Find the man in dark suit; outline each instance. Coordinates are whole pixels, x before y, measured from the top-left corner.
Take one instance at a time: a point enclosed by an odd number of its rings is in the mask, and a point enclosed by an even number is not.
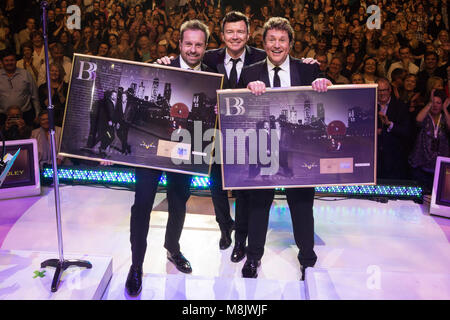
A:
[[[216,49],[207,51],[202,61],[216,72],[224,75],[223,89],[236,89],[243,66],[244,67],[265,59],[266,53],[262,50],[246,45],[249,38],[249,34],[250,26],[248,18],[241,12],[231,11],[223,18],[221,25],[221,34],[222,40],[225,44],[224,48]],[[247,237],[247,215],[249,210],[248,203],[248,191],[236,191],[236,196],[235,223],[231,217],[227,191],[223,190],[222,185],[222,181],[221,168],[220,164],[213,163],[211,170],[211,193],[217,222],[221,231],[221,237],[219,243],[219,248],[223,250],[228,248],[232,244],[231,235],[232,228],[235,228],[235,245],[231,257],[231,261],[238,262],[242,260],[245,256],[245,245]]]
[[[111,91],[104,101],[105,102],[101,104],[98,112],[97,125],[99,135],[99,139],[101,143],[99,151],[102,156],[106,156],[105,151],[111,144],[114,140],[115,136],[115,131],[113,125],[113,119],[117,102],[117,91]]]
[[[128,101],[128,96],[126,92],[121,93],[121,98],[118,103],[114,115],[114,123],[116,127],[118,137],[121,142],[121,151],[123,154],[127,154],[131,153],[131,148],[127,141],[128,141],[128,137],[129,125],[132,120],[132,108]]]
[[[392,90],[391,85],[386,78],[380,78],[376,81],[378,84],[378,125],[377,176],[379,179],[400,180],[407,178],[407,170],[408,166],[407,157],[407,142],[410,134],[409,115],[407,106],[401,101],[397,99],[391,94]]]
[[[291,135],[289,134],[289,130],[285,121],[281,122],[279,119],[274,122],[275,127],[275,131],[279,142],[279,149],[278,153],[279,165],[280,170],[279,173],[287,177],[291,177],[293,174],[292,168],[290,167],[289,160],[290,145]]]
[[[146,240],[149,228],[150,216],[162,171],[158,170],[142,168],[135,168],[136,184],[135,201],[131,209],[130,236],[132,255],[132,262],[126,283],[126,289],[129,295],[133,296],[138,295],[142,287],[142,268],[147,244]],[[192,269],[189,262],[180,251],[179,241],[184,223],[186,211],[186,203],[190,195],[191,175],[166,172],[168,187],[167,193],[168,207],[168,219],[166,230],[164,246],[167,250],[167,257],[182,273],[191,273]],[[207,66],[201,63],[207,44],[209,33],[207,26],[196,19],[183,23],[180,29],[180,56],[171,61],[170,65],[184,69],[210,71]]]
[[[251,89],[253,94],[260,95],[264,93],[266,87],[284,87],[312,85],[313,91],[324,92],[331,83],[328,79],[319,78],[319,68],[317,64],[307,64],[302,61],[289,56],[289,52],[293,44],[294,32],[287,19],[276,17],[270,19],[264,24],[263,39],[264,48],[267,54],[267,59],[245,68],[242,73],[240,81],[240,87]],[[314,266],[317,257],[314,251],[314,221],[313,214],[314,188],[286,188],[286,195],[291,214],[295,240],[299,250],[298,258],[301,265],[302,279],[304,279],[305,268]],[[274,197],[274,189],[270,190],[258,190],[250,191],[250,211],[248,219],[248,238],[247,259],[242,270],[243,277],[256,278],[259,265],[264,252],[264,246],[267,232],[270,208]]]

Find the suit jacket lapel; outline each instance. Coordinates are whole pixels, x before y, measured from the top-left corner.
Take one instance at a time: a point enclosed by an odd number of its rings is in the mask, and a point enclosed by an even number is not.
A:
[[[180,60],[180,56],[179,56],[175,58],[170,65],[171,66],[180,68],[181,67]]]
[[[299,71],[297,67],[297,65],[291,57],[290,58],[290,74],[291,86],[300,86],[301,84],[300,72]]]
[[[208,71],[208,66],[206,64],[202,63],[201,62],[200,70],[204,71]]]
[[[268,71],[267,60],[264,60],[266,61],[262,64],[262,68],[260,76],[260,80],[264,82],[266,85],[266,87],[270,88],[270,81]]]
[[[217,66],[217,68],[218,72],[224,75],[225,75],[225,77],[228,81],[228,79],[226,71],[224,64],[224,62],[220,63]]]
[[[246,46],[246,50],[245,48],[246,52],[244,62],[244,66],[246,66],[252,64],[251,57],[252,52],[251,48],[247,45]]]

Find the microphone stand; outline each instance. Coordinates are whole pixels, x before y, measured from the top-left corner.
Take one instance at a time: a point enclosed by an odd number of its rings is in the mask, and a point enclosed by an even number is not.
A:
[[[52,267],[56,268],[51,287],[51,292],[56,292],[58,288],[62,272],[71,266],[85,267],[89,269],[93,267],[90,262],[82,260],[65,260],[63,253],[63,244],[61,218],[59,184],[57,166],[56,145],[54,119],[54,107],[52,103],[52,99],[49,66],[48,47],[47,24],[47,16],[48,4],[45,0],[41,2],[43,29],[46,69],[46,73],[48,96],[48,114],[50,131],[52,162],[54,189],[57,227],[59,259],[50,259],[41,263],[41,268]]]

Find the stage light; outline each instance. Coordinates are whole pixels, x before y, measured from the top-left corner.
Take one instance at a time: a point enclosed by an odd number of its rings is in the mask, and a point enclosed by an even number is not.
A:
[[[381,185],[363,185],[341,186],[327,186],[315,188],[316,196],[329,196],[378,199],[380,201],[391,199],[404,199],[413,200],[417,202],[422,202],[423,196],[422,188],[417,186],[380,184]],[[93,184],[118,185],[130,188],[134,188],[135,180],[134,169],[130,168],[95,168],[61,167],[58,170],[58,176],[61,183],[82,184]],[[208,177],[197,176],[193,176],[191,183],[191,189],[204,190],[209,189],[211,181]],[[53,168],[45,166],[42,175],[44,182],[51,183],[53,176]],[[167,179],[164,173],[159,182],[159,187],[167,187]],[[283,193],[284,188],[277,188],[275,193]]]

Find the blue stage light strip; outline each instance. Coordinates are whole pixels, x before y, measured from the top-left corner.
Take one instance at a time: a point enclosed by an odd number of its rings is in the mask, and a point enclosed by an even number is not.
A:
[[[374,185],[374,186],[357,185],[359,186],[341,186],[315,187],[316,194],[324,196],[331,195],[364,197],[365,196],[375,197],[408,198],[422,199],[423,193],[421,187],[410,186]],[[58,169],[60,182],[83,183],[95,183],[119,185],[135,185],[134,169],[113,170],[97,169],[78,169],[70,167],[62,167]],[[191,188],[196,189],[208,189],[210,185],[210,180],[208,177],[194,176],[191,181]],[[43,178],[48,181],[51,181],[53,177],[53,171],[51,167],[45,167],[43,173]],[[163,187],[167,186],[167,180],[165,174],[163,174],[160,181],[159,185]]]
[[[343,186],[321,187],[316,187],[315,189],[316,193],[327,194],[353,195],[358,196],[362,196],[366,195],[371,196],[380,196],[395,197],[422,198],[423,192],[421,187],[413,186],[402,186],[380,185],[374,185],[370,186]]]
[[[134,170],[126,171],[104,170],[85,169],[59,168],[58,171],[58,177],[61,182],[73,182],[98,183],[127,185],[131,185],[135,184]],[[197,189],[207,189],[210,185],[210,181],[208,177],[194,176],[191,181],[191,187]],[[44,168],[43,177],[46,180],[53,180],[53,168]],[[165,174],[162,174],[159,185],[164,187],[167,186],[167,179]]]

